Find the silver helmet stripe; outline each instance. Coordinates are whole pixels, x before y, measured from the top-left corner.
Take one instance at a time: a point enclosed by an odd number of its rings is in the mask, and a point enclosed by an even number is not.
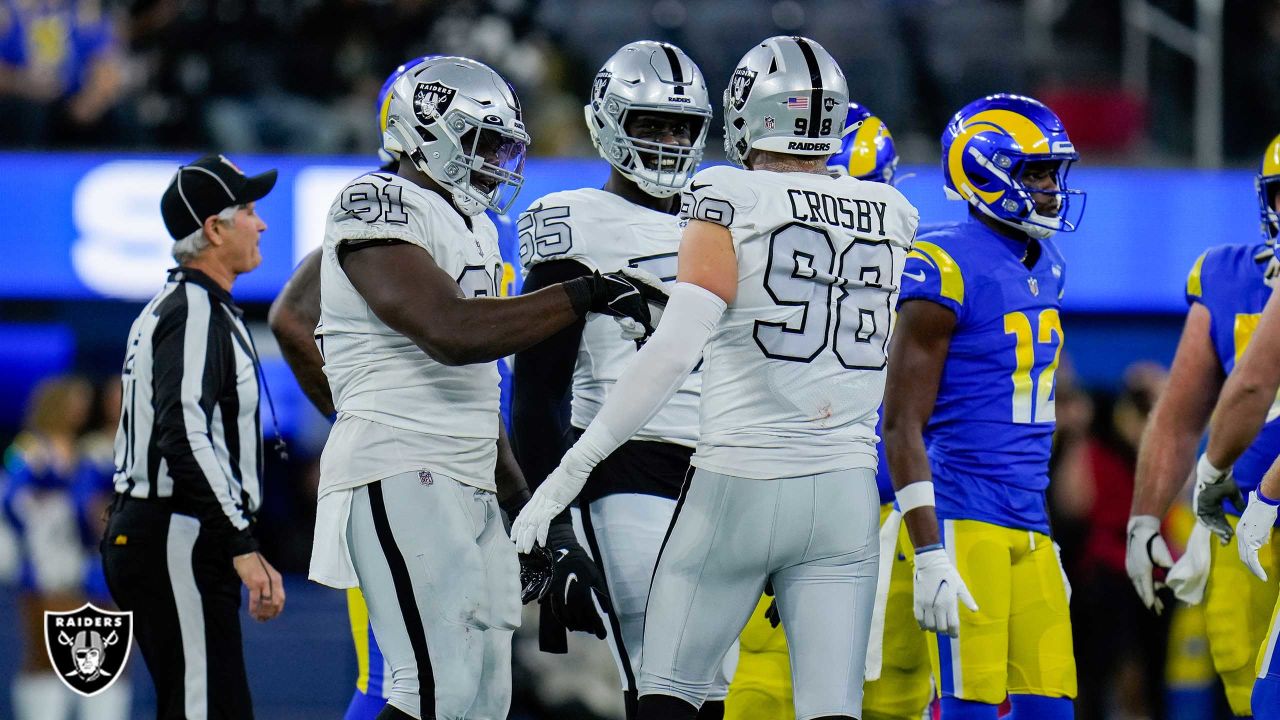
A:
[[[812,90],[809,110],[810,114],[808,125],[807,136],[811,138],[818,138],[821,119],[823,96],[823,85],[821,71],[815,54],[807,39],[800,37],[795,37],[794,39],[804,57],[809,72],[812,85]]]

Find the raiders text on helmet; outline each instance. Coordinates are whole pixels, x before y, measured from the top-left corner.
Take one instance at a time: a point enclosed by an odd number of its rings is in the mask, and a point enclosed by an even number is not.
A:
[[[507,211],[522,185],[525,150],[530,139],[524,127],[520,104],[511,87],[492,69],[471,59],[447,56],[430,58],[403,73],[392,85],[387,105],[384,147],[390,154],[405,153],[417,168],[451,191],[456,207],[466,215],[475,215],[487,209],[500,213]]]
[[[778,36],[763,41],[744,56],[733,73],[724,95],[725,147],[727,159],[742,166],[751,149],[803,155],[831,155],[839,152],[848,103],[847,83],[841,69],[821,45],[804,37]]]
[[[636,41],[621,48],[604,64],[593,82],[589,103],[583,109],[593,143],[603,158],[648,194],[658,197],[667,197],[679,191],[694,173],[702,158],[711,111],[710,100],[701,71],[683,51],[669,44],[650,41]],[[696,120],[690,145],[654,142],[633,137],[626,132],[627,120],[638,113],[658,113],[693,116]]]

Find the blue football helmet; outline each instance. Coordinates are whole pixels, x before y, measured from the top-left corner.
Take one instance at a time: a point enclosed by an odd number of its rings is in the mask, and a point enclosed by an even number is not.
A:
[[[377,112],[379,136],[384,144],[378,150],[379,159],[385,164],[398,160],[399,153],[388,150],[385,144],[385,137],[392,87],[395,81],[408,71],[430,59],[442,57],[436,53],[415,58],[407,61],[398,66],[384,81],[378,93],[375,107]]]
[[[855,102],[850,102],[840,151],[829,158],[827,166],[834,174],[851,176],[858,179],[892,184],[899,159],[893,138],[886,124],[865,107]]]
[[[1028,97],[998,93],[970,103],[952,117],[941,138],[941,160],[947,198],[966,201],[979,212],[1034,237],[1044,239],[1058,231],[1071,232],[1078,228],[1085,204],[1085,192],[1067,187],[1068,168],[1080,158],[1059,119],[1046,105]],[[1024,185],[1021,179],[1028,163],[1056,162],[1053,176],[1057,190],[1035,190]],[[1056,213],[1051,215],[1038,213],[1033,195],[1056,195],[1059,204]]]
[[[1280,233],[1280,216],[1275,209],[1274,202],[1277,192],[1280,192],[1280,134],[1270,142],[1261,162],[1259,172],[1255,179],[1255,187],[1257,191],[1262,233],[1268,244],[1275,244],[1277,237]]]

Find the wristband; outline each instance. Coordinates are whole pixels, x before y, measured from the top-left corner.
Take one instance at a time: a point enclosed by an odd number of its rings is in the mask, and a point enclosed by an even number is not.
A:
[[[932,481],[916,481],[896,490],[896,501],[903,515],[914,509],[925,506],[931,507],[935,505],[934,486]]]
[[[596,282],[596,274],[576,278],[566,281],[561,284],[569,299],[573,311],[580,316],[585,316],[593,305],[593,300]]]
[[[1263,492],[1262,487],[1260,484],[1255,491],[1255,493],[1258,499],[1265,504],[1273,507],[1280,506],[1280,499],[1274,499],[1267,497]]]
[[[1197,465],[1197,472],[1199,476],[1205,478],[1209,484],[1215,484],[1221,481],[1225,475],[1225,471],[1219,469],[1212,464],[1209,460],[1206,452],[1200,456]]]
[[[919,555],[931,551],[944,549],[944,545],[939,542],[914,549],[914,554]]]

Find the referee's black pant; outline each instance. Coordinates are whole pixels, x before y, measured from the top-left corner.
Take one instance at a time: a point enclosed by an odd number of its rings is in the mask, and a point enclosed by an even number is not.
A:
[[[101,547],[106,579],[113,599],[122,610],[132,611],[135,636],[155,685],[158,720],[240,720],[253,718],[244,661],[239,621],[240,581],[226,545],[202,530],[197,518],[172,512],[164,501],[146,501],[117,496]]]

